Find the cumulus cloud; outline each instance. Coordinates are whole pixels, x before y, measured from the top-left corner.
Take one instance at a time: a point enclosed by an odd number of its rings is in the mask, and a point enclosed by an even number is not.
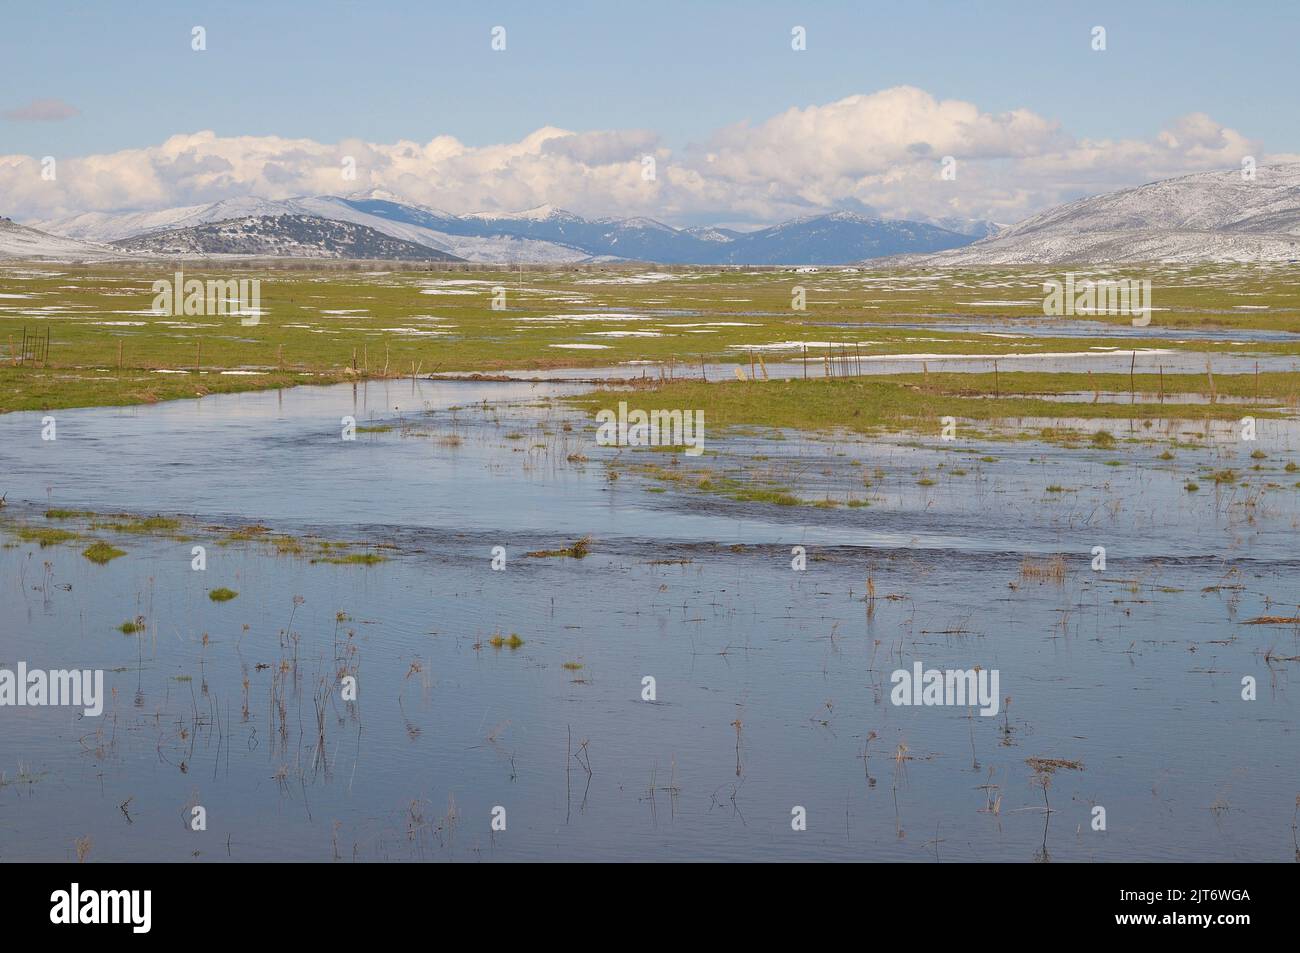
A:
[[[517,210],[549,202],[587,216],[650,216],[681,225],[715,221],[764,223],[841,208],[896,218],[982,218],[1011,222],[1063,200],[1183,173],[1237,167],[1245,154],[1267,163],[1260,144],[1200,113],[1183,116],[1143,139],[1090,139],[1073,136],[1058,122],[1023,109],[993,114],[961,100],[941,100],[916,87],[897,87],[789,110],[761,121],[732,124],[681,150],[668,149],[654,132],[645,130],[572,131],[545,126],[516,142],[472,147],[444,134],[424,143],[405,140],[384,144],[349,139],[333,144],[269,136],[219,137],[210,131],[176,135],[155,146],[59,160],[57,181],[43,181],[39,157],[0,155],[0,192],[10,203],[7,213],[25,220],[49,219],[85,211],[145,210],[252,195],[272,199],[383,188],[421,204],[456,213]],[[946,157],[955,161],[955,179],[940,175]],[[654,157],[654,177],[645,176],[644,156]]]
[[[80,114],[80,110],[60,99],[54,98],[34,99],[28,105],[0,112],[0,118],[13,121],[57,121],[72,118]]]

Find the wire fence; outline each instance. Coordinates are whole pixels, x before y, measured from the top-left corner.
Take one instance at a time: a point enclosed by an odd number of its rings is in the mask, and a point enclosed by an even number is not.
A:
[[[14,364],[20,366],[31,364],[46,364],[48,360],[51,338],[51,329],[47,326],[44,330],[38,329],[30,331],[24,326],[22,330],[21,345],[15,349],[11,338],[10,343],[11,356]]]

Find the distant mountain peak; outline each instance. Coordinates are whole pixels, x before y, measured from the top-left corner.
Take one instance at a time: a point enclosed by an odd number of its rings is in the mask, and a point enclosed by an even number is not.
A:
[[[675,233],[678,230],[657,220],[647,217],[634,217],[625,219],[615,218],[605,218],[597,221],[601,224],[609,224],[621,228],[630,228],[649,229]]]
[[[412,204],[402,197],[384,188],[374,187],[374,188],[359,190],[338,197],[346,200],[355,201],[382,201],[397,204]]]
[[[503,212],[483,211],[467,214],[464,218],[488,221],[503,220],[513,220],[539,222],[560,220],[571,221],[583,221],[580,217],[568,211],[548,203],[515,212]]]

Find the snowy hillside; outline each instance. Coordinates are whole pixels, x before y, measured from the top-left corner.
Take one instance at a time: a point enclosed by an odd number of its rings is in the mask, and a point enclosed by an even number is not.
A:
[[[1240,170],[1194,174],[1080,200],[1052,208],[964,248],[927,256],[911,256],[901,263],[969,265],[1138,262],[1240,262],[1300,259],[1300,164],[1258,168],[1252,180],[1243,179]]]

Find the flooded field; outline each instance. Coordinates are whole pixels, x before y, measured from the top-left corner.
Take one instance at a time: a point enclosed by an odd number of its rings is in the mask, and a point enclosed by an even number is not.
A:
[[[107,696],[98,718],[67,707],[7,708],[0,743],[0,860],[589,860],[784,859],[1079,861],[1295,860],[1300,643],[1300,429],[1289,412],[1261,418],[1249,443],[1231,419],[1020,418],[961,424],[950,441],[934,429],[868,435],[752,426],[709,430],[703,455],[599,445],[591,413],[564,400],[591,385],[558,381],[449,381],[418,378],[222,395],[136,407],[60,410],[52,441],[40,411],[0,415],[1,667],[104,669]],[[895,704],[893,674],[923,668],[996,671],[995,707]],[[1128,374],[1129,352],[1106,370]]]

